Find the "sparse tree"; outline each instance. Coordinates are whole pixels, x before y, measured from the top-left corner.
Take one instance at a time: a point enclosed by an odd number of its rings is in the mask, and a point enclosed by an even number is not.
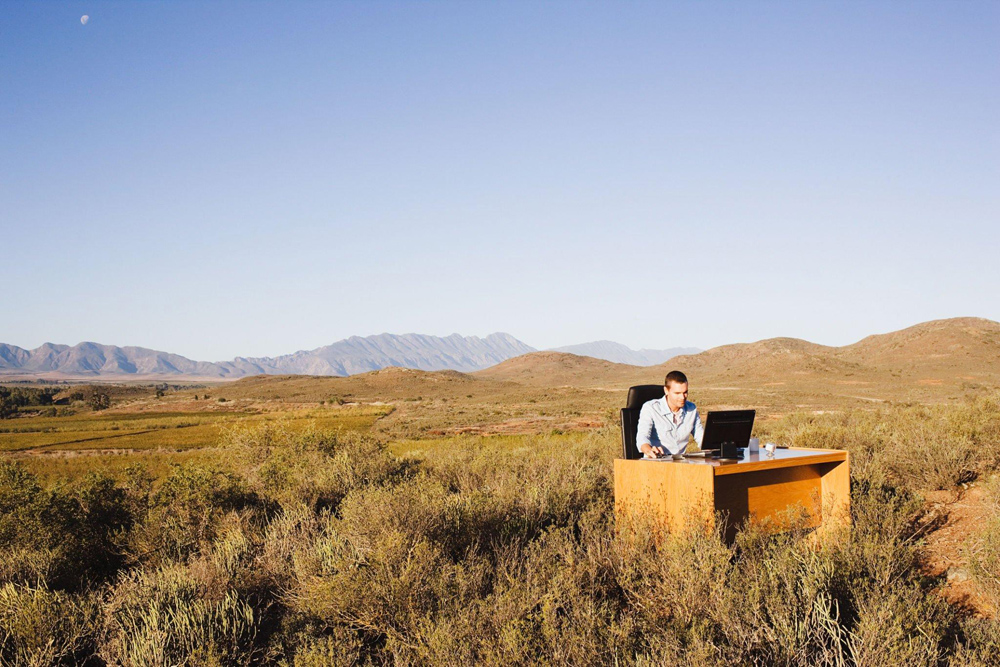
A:
[[[9,393],[2,387],[0,387],[0,419],[7,419],[17,413],[17,407],[11,399]]]
[[[87,403],[90,408],[95,411],[105,410],[110,407],[111,403],[109,395],[102,391],[95,389],[87,399]]]

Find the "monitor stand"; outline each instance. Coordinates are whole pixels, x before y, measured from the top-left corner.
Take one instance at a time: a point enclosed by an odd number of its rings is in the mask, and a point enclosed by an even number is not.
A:
[[[717,458],[722,459],[740,460],[744,458],[742,448],[738,447],[736,441],[723,441],[720,446],[720,450]]]

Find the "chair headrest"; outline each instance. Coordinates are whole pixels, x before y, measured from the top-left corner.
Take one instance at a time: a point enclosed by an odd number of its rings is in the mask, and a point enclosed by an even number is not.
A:
[[[627,403],[626,407],[636,409],[641,408],[643,404],[651,400],[655,400],[664,396],[664,385],[643,385],[633,386],[629,388]]]

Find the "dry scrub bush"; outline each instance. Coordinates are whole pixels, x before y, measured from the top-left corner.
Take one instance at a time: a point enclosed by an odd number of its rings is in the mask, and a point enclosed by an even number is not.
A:
[[[614,434],[590,435],[574,443],[542,441],[536,449],[508,455],[480,447],[424,461],[422,474],[393,486],[366,488],[347,494],[338,516],[328,515],[315,523],[290,520],[282,532],[303,539],[287,558],[291,584],[284,600],[290,611],[288,655],[313,655],[340,649],[365,659],[403,664],[596,664],[645,662],[651,664],[869,664],[886,660],[922,665],[946,654],[954,628],[953,616],[930,582],[919,575],[921,503],[904,489],[865,486],[854,499],[855,528],[849,537],[815,546],[800,530],[776,537],[746,529],[731,548],[715,534],[660,536],[653,530],[615,532],[606,452],[614,447]]]
[[[390,456],[381,442],[369,435],[350,432],[322,431],[311,428],[304,431],[294,431],[284,422],[266,422],[259,425],[235,426],[224,433],[223,442],[234,458],[234,464],[254,491],[262,498],[286,508],[300,503],[312,508],[335,507],[351,489],[381,483],[400,472],[400,463]]]
[[[977,618],[973,617],[963,621],[958,642],[948,664],[953,667],[992,667],[997,664],[1000,653],[1000,622],[994,619]]]
[[[103,632],[98,653],[101,658],[111,664],[134,666],[173,664],[218,665],[246,663],[252,656],[253,642],[258,626],[254,609],[233,590],[211,590],[190,568],[180,564],[170,564],[151,570],[133,572],[126,576],[113,588],[104,604]]]
[[[351,667],[361,663],[362,646],[356,632],[342,628],[336,628],[330,635],[317,637],[307,635],[303,636],[289,664],[293,667]]]
[[[1000,465],[1000,395],[993,395],[958,404],[931,407],[919,406],[892,406],[869,411],[856,410],[833,414],[816,415],[803,413],[790,415],[779,422],[761,424],[758,430],[761,438],[803,447],[845,449],[851,452],[852,475],[878,483],[888,483],[917,490],[950,489]]]
[[[994,476],[987,487],[987,502],[991,512],[979,535],[975,537],[967,550],[967,554],[980,596],[989,604],[995,617],[1000,615],[1000,476]]]
[[[401,479],[395,486],[365,487],[348,494],[340,506],[339,516],[327,515],[318,525],[288,518],[281,535],[299,534],[310,541],[310,546],[284,558],[293,563],[294,585],[285,599],[303,626],[318,628],[372,656],[392,656],[403,663],[428,660],[448,664],[482,653],[474,644],[483,640],[469,614],[473,611],[479,625],[497,617],[482,601],[493,589],[496,569],[514,569],[527,545],[547,530],[572,523],[596,500],[604,517],[610,510],[606,455],[593,452],[605,448],[606,440],[591,436],[583,446],[540,442],[544,455],[500,455],[488,449],[448,456],[414,478]],[[304,635],[300,641],[311,647],[330,646]],[[511,646],[520,646],[506,625],[504,630]],[[529,608],[538,604],[535,599],[523,601]]]
[[[295,433],[277,423],[228,433],[221,464],[174,467],[157,488],[138,474],[118,485],[95,481],[87,487],[44,490],[20,469],[0,469],[0,499],[19,519],[0,518],[0,549],[17,556],[12,566],[0,561],[0,573],[11,582],[45,582],[67,557],[59,542],[76,526],[89,523],[87,545],[127,544],[135,566],[111,580],[92,578],[101,596],[56,594],[43,587],[9,587],[17,620],[1,627],[32,628],[35,596],[53,609],[42,616],[68,624],[76,605],[100,604],[100,621],[44,627],[67,662],[92,654],[110,664],[456,664],[735,664],[756,665],[989,664],[1000,644],[1000,630],[989,622],[959,620],[922,572],[922,537],[930,525],[917,492],[954,477],[964,463],[916,480],[901,479],[907,468],[882,452],[921,431],[912,421],[925,419],[925,442],[945,429],[991,453],[996,405],[979,403],[960,408],[970,423],[941,426],[947,414],[902,407],[855,417],[794,418],[777,426],[820,446],[846,442],[852,450],[852,527],[849,533],[814,540],[801,525],[780,536],[745,527],[733,544],[703,531],[666,536],[656,526],[615,522],[610,472],[620,437],[613,428],[582,435],[537,438],[521,450],[496,446],[508,441],[470,437],[453,448],[402,464],[371,438],[317,432]],[[104,516],[120,531],[92,531]],[[982,548],[982,573],[993,572],[988,549]],[[114,516],[121,507],[135,525]]]
[[[730,548],[716,535],[693,532],[658,539],[653,528],[631,534],[622,543],[623,586],[628,594],[629,608],[639,611],[636,623],[642,630],[638,655],[649,664],[761,664],[817,665],[874,664],[887,660],[902,664],[931,664],[946,650],[954,621],[947,606],[934,592],[933,583],[922,579],[914,568],[897,572],[877,558],[910,562],[917,547],[907,540],[909,527],[915,524],[914,508],[902,502],[887,506],[863,497],[856,499],[854,522],[863,529],[817,541],[807,540],[802,527],[777,536],[752,527],[744,527]],[[900,533],[882,533],[864,524],[873,519],[884,527],[897,527]]]
[[[92,597],[74,595],[39,587],[21,586],[9,583],[0,586],[0,665],[12,665],[38,667],[63,663],[75,663],[82,659],[91,641],[97,609],[96,601]]]

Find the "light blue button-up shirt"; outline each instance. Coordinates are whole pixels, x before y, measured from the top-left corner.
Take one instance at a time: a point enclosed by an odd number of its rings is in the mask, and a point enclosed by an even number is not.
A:
[[[692,434],[700,447],[704,436],[704,429],[695,404],[689,401],[676,413],[672,413],[667,405],[666,397],[647,401],[641,408],[637,427],[636,446],[640,451],[643,444],[663,447],[671,454],[682,454]]]

